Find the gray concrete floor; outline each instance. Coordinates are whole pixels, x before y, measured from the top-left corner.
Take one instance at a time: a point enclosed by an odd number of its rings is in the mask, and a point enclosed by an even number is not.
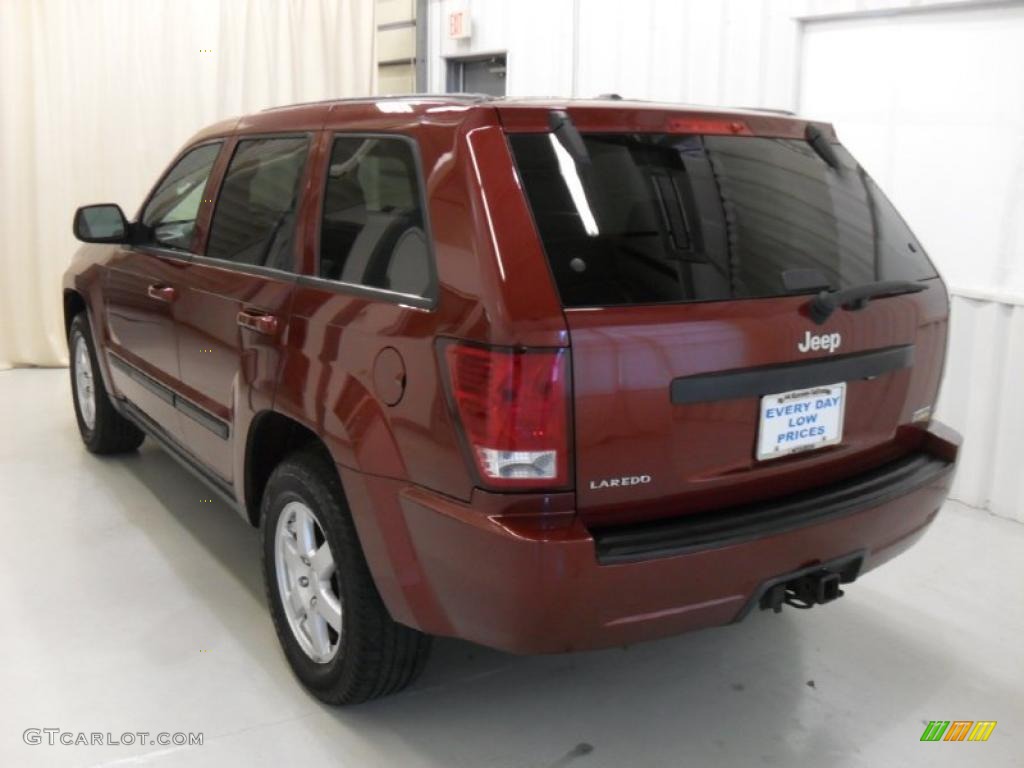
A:
[[[439,640],[422,680],[406,693],[350,710],[323,707],[300,688],[286,667],[267,615],[259,574],[257,534],[194,479],[148,442],[137,455],[103,460],[90,455],[78,443],[65,370],[0,371],[0,500],[4,542],[0,572],[0,765],[291,765],[499,767],[740,766],[1021,765],[1024,742],[1024,525],[950,503],[924,540],[907,554],[852,586],[843,600],[824,609],[755,615],[745,623],[624,649],[564,656],[514,657],[454,640]],[[26,728],[57,728],[70,732],[202,731],[203,746],[27,746],[21,738]],[[920,743],[927,720],[998,720],[988,743]]]

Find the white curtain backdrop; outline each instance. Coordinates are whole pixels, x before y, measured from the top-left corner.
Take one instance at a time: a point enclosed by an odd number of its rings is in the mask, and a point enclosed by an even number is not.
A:
[[[374,0],[0,0],[0,368],[16,365],[61,365],[67,361],[62,321],[60,277],[77,245],[70,231],[74,208],[93,202],[117,202],[131,216],[162,169],[191,134],[215,120],[280,104],[373,93],[374,83]]]

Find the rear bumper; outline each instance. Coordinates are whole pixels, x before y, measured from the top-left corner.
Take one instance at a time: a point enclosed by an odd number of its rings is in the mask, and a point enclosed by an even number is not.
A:
[[[522,523],[537,517],[516,514],[516,509],[544,503],[558,515],[572,495],[520,498],[510,511],[508,495],[477,493],[471,505],[410,486],[382,487],[380,479],[356,478],[356,494],[375,498],[376,513],[365,515],[352,505],[360,535],[381,594],[396,619],[433,634],[452,635],[516,653],[545,653],[623,645],[738,620],[766,580],[812,565],[864,551],[862,572],[881,564],[911,545],[934,519],[952,482],[960,438],[936,423],[926,432],[919,454],[908,463],[849,482],[754,509],[730,510],[734,525],[720,525],[709,539],[707,525],[677,521],[639,529],[589,532],[574,515],[571,524],[542,531]],[[387,497],[398,499],[392,513],[379,514]]]
[[[598,562],[603,565],[636,562],[726,546],[823,523],[863,510],[881,506],[927,486],[949,473],[952,464],[944,459],[923,451],[842,482],[770,502],[689,515],[665,521],[656,521],[640,525],[592,529]]]

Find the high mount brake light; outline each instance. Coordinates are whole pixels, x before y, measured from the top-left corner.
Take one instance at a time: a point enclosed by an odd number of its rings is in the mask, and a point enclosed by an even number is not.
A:
[[[459,343],[449,343],[444,348],[452,397],[465,438],[482,481],[488,486],[504,489],[524,489],[567,486],[569,481],[569,415],[568,350],[512,350],[488,348]]]
[[[706,117],[671,117],[666,122],[665,128],[668,133],[701,134],[714,135],[744,135],[749,136],[753,134],[748,124],[744,121],[737,119]]]

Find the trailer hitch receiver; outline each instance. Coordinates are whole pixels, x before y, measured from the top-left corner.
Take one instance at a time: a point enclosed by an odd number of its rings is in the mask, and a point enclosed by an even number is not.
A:
[[[802,574],[789,580],[779,582],[770,587],[761,597],[761,608],[781,612],[783,605],[788,605],[800,609],[808,609],[816,605],[822,605],[833,601],[844,595],[844,591],[840,588],[842,578],[841,573],[824,569]]]

